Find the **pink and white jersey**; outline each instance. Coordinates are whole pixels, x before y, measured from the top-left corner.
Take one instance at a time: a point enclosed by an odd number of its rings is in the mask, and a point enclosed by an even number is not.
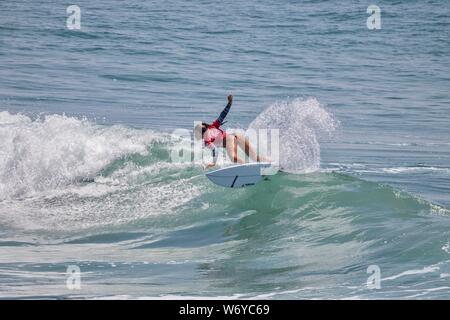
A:
[[[206,146],[210,148],[218,147],[222,147],[223,145],[223,140],[226,139],[226,133],[222,130],[220,128],[220,124],[217,120],[212,123],[204,133],[204,141]]]

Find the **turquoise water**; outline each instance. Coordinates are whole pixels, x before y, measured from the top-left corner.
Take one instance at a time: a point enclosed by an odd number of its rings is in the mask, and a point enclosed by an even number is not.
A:
[[[382,29],[369,31],[366,26],[368,1],[335,2],[329,1],[130,1],[76,1],[81,9],[81,31],[66,29],[66,4],[49,1],[2,1],[0,5],[0,298],[261,298],[265,299],[356,298],[450,298],[450,96],[450,4],[446,1],[376,1],[381,10]],[[199,165],[172,162],[170,155],[178,143],[170,133],[177,128],[192,129],[194,120],[210,121],[221,111],[230,92],[235,98],[226,128],[281,127],[283,163],[287,170],[251,188],[236,190],[223,189],[209,183]],[[66,268],[74,264],[81,270],[81,290],[68,290]],[[368,266],[379,266],[381,278],[379,290],[367,287]]]

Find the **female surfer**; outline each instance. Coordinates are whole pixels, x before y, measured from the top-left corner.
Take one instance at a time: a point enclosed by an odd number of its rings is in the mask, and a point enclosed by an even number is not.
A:
[[[195,138],[198,140],[203,139],[204,145],[208,148],[212,150],[213,159],[213,163],[208,164],[207,168],[214,166],[216,164],[218,156],[218,152],[217,148],[225,148],[229,157],[230,157],[233,162],[238,163],[244,163],[246,162],[238,157],[238,146],[253,160],[258,162],[263,161],[268,161],[268,160],[259,155],[251,145],[248,138],[239,133],[228,133],[220,128],[224,123],[224,120],[230,110],[233,100],[233,95],[228,95],[228,103],[219,116],[211,125],[203,122],[195,127],[194,132]]]

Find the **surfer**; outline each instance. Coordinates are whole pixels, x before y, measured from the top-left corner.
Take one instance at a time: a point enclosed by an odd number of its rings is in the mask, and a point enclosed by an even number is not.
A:
[[[195,127],[194,131],[195,139],[199,140],[203,138],[204,145],[208,148],[212,150],[213,159],[213,163],[208,164],[207,168],[214,166],[216,164],[218,156],[218,152],[217,148],[225,148],[229,157],[230,157],[233,162],[238,163],[244,163],[246,162],[238,157],[238,146],[245,151],[245,154],[255,161],[259,162],[268,160],[258,154],[250,143],[248,138],[239,133],[228,133],[220,128],[224,123],[224,120],[230,110],[233,100],[233,95],[228,95],[228,103],[219,116],[212,124],[210,124],[203,122]]]

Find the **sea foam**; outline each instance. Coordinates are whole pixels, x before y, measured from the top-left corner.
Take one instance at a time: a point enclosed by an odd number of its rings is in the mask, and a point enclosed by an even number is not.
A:
[[[134,153],[145,154],[149,143],[155,139],[155,135],[148,131],[132,129],[121,126],[112,126],[108,127],[97,125],[85,119],[79,119],[62,115],[48,115],[33,119],[25,115],[6,112],[0,112],[0,200],[11,198],[26,197],[38,192],[62,187],[78,181],[92,179],[100,170],[113,161],[125,155]]]

